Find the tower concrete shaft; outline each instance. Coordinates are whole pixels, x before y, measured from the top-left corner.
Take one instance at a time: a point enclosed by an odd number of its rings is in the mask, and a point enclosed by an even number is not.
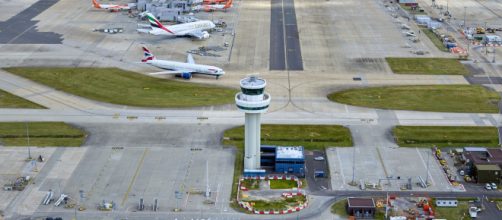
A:
[[[260,158],[260,153],[261,139],[260,141],[261,133],[260,129],[261,119],[261,113],[245,113],[245,156],[244,161],[246,169],[258,169],[261,167]]]

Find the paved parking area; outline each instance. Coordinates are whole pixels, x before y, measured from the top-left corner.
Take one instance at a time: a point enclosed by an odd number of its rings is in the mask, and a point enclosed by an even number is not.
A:
[[[419,175],[426,181],[427,165],[429,159],[429,180],[432,185],[426,189],[432,191],[450,191],[451,187],[438,162],[434,158],[430,149],[408,148],[370,147],[355,147],[355,167],[352,159],[354,158],[354,148],[331,148],[327,151],[331,174],[331,182],[333,190],[355,190],[360,188],[348,185],[352,180],[354,166],[355,174],[354,180],[358,183],[362,181],[366,183],[371,183],[378,184],[380,180],[384,190],[400,190],[401,186],[407,183],[408,178],[412,177],[413,190],[425,190],[417,185]],[[390,181],[384,179],[391,176],[394,180]],[[396,180],[398,176],[401,180]]]
[[[230,149],[222,150],[204,148],[203,146],[193,147],[164,148],[160,147],[143,147],[119,149],[107,146],[101,146],[88,152],[81,159],[79,164],[68,178],[48,178],[40,188],[40,192],[52,189],[58,192],[58,185],[61,184],[61,191],[71,196],[79,202],[83,202],[89,210],[96,210],[95,208],[102,200],[113,201],[118,205],[117,210],[136,211],[140,198],[143,198],[147,207],[151,206],[157,197],[161,211],[171,211],[178,206],[184,210],[219,210],[228,209],[228,204],[233,172],[233,157]],[[212,193],[210,198],[205,198],[202,193],[206,191],[206,159],[208,164],[209,185]],[[37,212],[57,211],[64,208],[51,206],[40,206]],[[175,199],[175,191],[182,191],[182,196],[179,200]],[[81,200],[79,190],[84,190],[85,197]],[[216,203],[209,205],[204,203],[205,199]]]
[[[428,40],[425,36],[420,43],[416,44],[411,42],[402,32],[400,23],[407,23],[406,19],[400,17],[396,18],[392,17],[393,12],[389,11],[381,1],[366,1],[363,8],[358,1],[344,0],[333,1],[317,0],[296,0],[295,4],[297,8],[298,26],[300,37],[305,69],[312,70],[320,70],[335,74],[348,72],[367,73],[391,73],[383,58],[388,57],[416,57],[409,51],[416,50],[424,50],[436,55],[434,45],[426,43]]]
[[[142,124],[132,125],[105,125],[88,123],[81,126],[91,134],[85,146],[77,148],[32,148],[32,155],[44,155],[48,160],[37,167],[42,171],[37,174],[34,185],[22,192],[10,192],[0,191],[0,210],[12,210],[20,214],[27,215],[50,212],[66,212],[65,208],[52,205],[41,205],[42,199],[49,190],[54,191],[57,198],[62,193],[69,195],[74,202],[84,204],[89,211],[96,212],[97,205],[104,200],[115,202],[117,211],[136,211],[140,198],[144,199],[146,206],[149,210],[155,198],[159,201],[159,211],[171,211],[177,207],[187,211],[211,210],[218,212],[230,211],[229,204],[235,155],[232,148],[223,148],[219,143],[219,133],[228,126],[213,126],[209,129],[204,125],[171,126]],[[0,180],[2,184],[12,175],[34,175],[29,164],[24,161],[27,154],[27,148],[1,148],[0,157],[2,163],[0,167]],[[209,198],[203,196],[208,184],[211,194]],[[181,192],[179,199],[175,199],[175,191]]]
[[[3,187],[0,191],[0,210],[4,210],[14,198],[21,193],[18,191],[4,191],[3,188],[4,184],[8,184],[15,180],[17,177],[24,176],[30,176],[37,181],[37,177],[38,173],[37,170],[41,170],[45,166],[45,162],[40,163],[36,162],[30,162],[26,161],[28,154],[28,148],[22,147],[0,147],[0,187]],[[36,158],[38,155],[42,155],[46,159],[50,159],[54,151],[54,148],[38,148],[34,147],[30,149],[32,157]]]
[[[306,172],[305,177],[307,180],[308,188],[311,192],[318,191],[327,190],[331,190],[331,183],[329,175],[329,169],[326,156],[324,152],[320,151],[306,151],[305,154],[306,168]],[[315,177],[314,172],[317,170],[325,172],[326,177]],[[323,157],[325,160],[315,160],[316,157]]]

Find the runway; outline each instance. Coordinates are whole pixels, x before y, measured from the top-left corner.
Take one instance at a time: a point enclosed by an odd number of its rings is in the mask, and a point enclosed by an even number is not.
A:
[[[271,11],[270,34],[270,70],[288,70],[299,71],[303,70],[303,64],[298,30],[295,9],[294,4],[294,0],[271,0]]]
[[[486,84],[502,84],[502,77],[486,77],[466,76],[466,80],[471,84],[477,84],[481,85]]]

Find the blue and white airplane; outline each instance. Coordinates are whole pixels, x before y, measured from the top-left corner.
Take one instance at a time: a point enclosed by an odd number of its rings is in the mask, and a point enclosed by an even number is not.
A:
[[[151,53],[149,49],[143,46],[144,58],[142,62],[159,68],[169,70],[160,72],[150,73],[150,75],[154,75],[173,74],[181,77],[185,79],[191,79],[193,74],[201,74],[215,76],[217,79],[226,73],[220,68],[213,66],[208,65],[196,64],[191,54],[188,54],[186,63],[182,62],[163,60],[159,60]]]

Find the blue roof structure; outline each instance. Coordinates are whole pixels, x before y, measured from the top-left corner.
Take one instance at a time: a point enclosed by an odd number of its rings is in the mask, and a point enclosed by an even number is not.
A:
[[[304,160],[304,149],[302,146],[288,147],[282,147],[278,146],[276,149],[276,160]]]

